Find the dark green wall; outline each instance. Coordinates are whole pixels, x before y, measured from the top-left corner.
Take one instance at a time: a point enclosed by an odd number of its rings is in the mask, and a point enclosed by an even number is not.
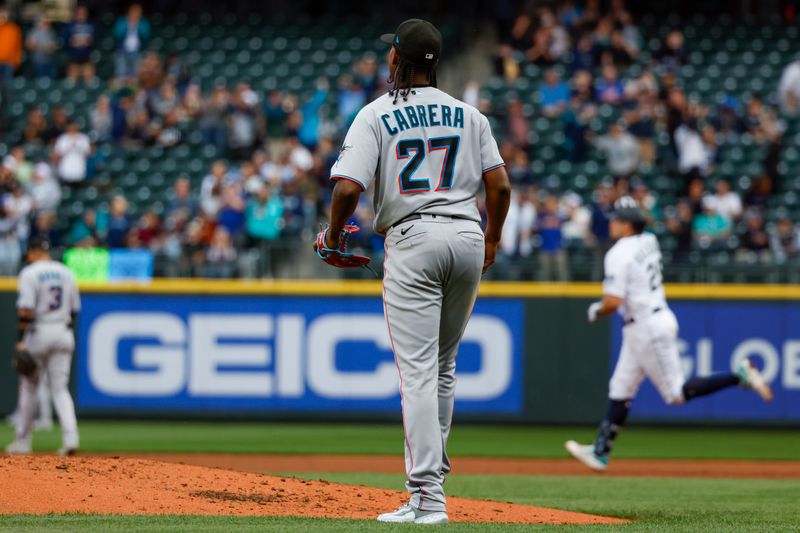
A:
[[[606,404],[610,357],[610,329],[607,323],[591,326],[586,319],[586,308],[592,300],[568,298],[528,299],[525,305],[525,399],[525,420],[534,422],[573,423],[594,422],[602,417]]]
[[[16,293],[0,290],[0,414],[6,414],[12,412],[16,405],[17,383],[17,377],[10,364],[17,335],[17,327],[15,307]]]

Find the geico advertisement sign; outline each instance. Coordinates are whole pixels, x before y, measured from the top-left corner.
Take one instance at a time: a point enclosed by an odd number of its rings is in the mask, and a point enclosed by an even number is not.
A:
[[[786,389],[800,390],[800,339],[791,339],[777,345],[765,339],[759,338],[746,339],[738,343],[729,354],[721,354],[730,364],[714,367],[715,353],[713,338],[701,338],[696,343],[692,354],[692,346],[684,339],[679,340],[679,344],[684,372],[687,378],[693,375],[706,376],[719,372],[726,372],[735,371],[744,358],[749,357],[761,370],[764,378],[774,386]]]
[[[375,350],[391,353],[391,345],[383,315],[371,313],[350,314],[332,313],[309,319],[302,314],[192,313],[185,317],[166,312],[106,312],[92,321],[86,338],[87,370],[92,387],[99,393],[110,396],[165,398],[185,393],[190,397],[300,398],[310,393],[321,398],[340,399],[384,399],[398,396],[398,377],[396,365],[391,358],[380,360],[369,370],[342,369],[336,365],[347,345],[360,342],[362,349],[352,352],[352,358],[364,355],[363,345],[373,346]],[[494,399],[506,392],[511,384],[514,368],[514,349],[512,332],[504,321],[493,316],[476,314],[472,317],[464,334],[464,343],[476,344],[481,355],[478,371],[458,374],[457,394],[458,400],[481,401]],[[120,346],[123,341],[129,344],[130,359],[121,365]]]

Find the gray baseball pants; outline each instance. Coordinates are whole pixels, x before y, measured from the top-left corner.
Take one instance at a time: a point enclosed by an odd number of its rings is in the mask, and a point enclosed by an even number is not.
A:
[[[484,257],[484,236],[478,223],[439,215],[423,215],[422,219],[405,222],[393,227],[386,235],[386,255],[383,285],[385,313],[400,380],[405,441],[406,488],[411,495],[410,504],[418,509],[428,511],[444,511],[446,506],[443,484],[450,467],[446,446],[452,419],[455,389],[455,363],[458,347],[476,299]]]

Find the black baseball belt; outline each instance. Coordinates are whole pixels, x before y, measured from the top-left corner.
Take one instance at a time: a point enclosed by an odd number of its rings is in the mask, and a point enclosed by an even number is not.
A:
[[[633,323],[635,323],[635,319],[632,317],[624,320],[624,325],[629,325]],[[659,312],[664,308],[661,307],[657,307],[652,310],[651,314],[655,314]]]

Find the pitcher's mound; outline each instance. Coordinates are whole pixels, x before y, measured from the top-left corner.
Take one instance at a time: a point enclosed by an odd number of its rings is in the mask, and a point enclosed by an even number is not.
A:
[[[330,518],[373,519],[380,513],[392,510],[406,502],[405,492],[240,472],[203,467],[126,458],[118,458],[33,456],[33,457],[0,457],[0,514],[34,514],[57,513],[217,515],[264,516],[296,516]],[[451,520],[457,522],[485,522],[575,524],[618,524],[625,520],[516,504],[458,498],[448,498],[448,510]]]

